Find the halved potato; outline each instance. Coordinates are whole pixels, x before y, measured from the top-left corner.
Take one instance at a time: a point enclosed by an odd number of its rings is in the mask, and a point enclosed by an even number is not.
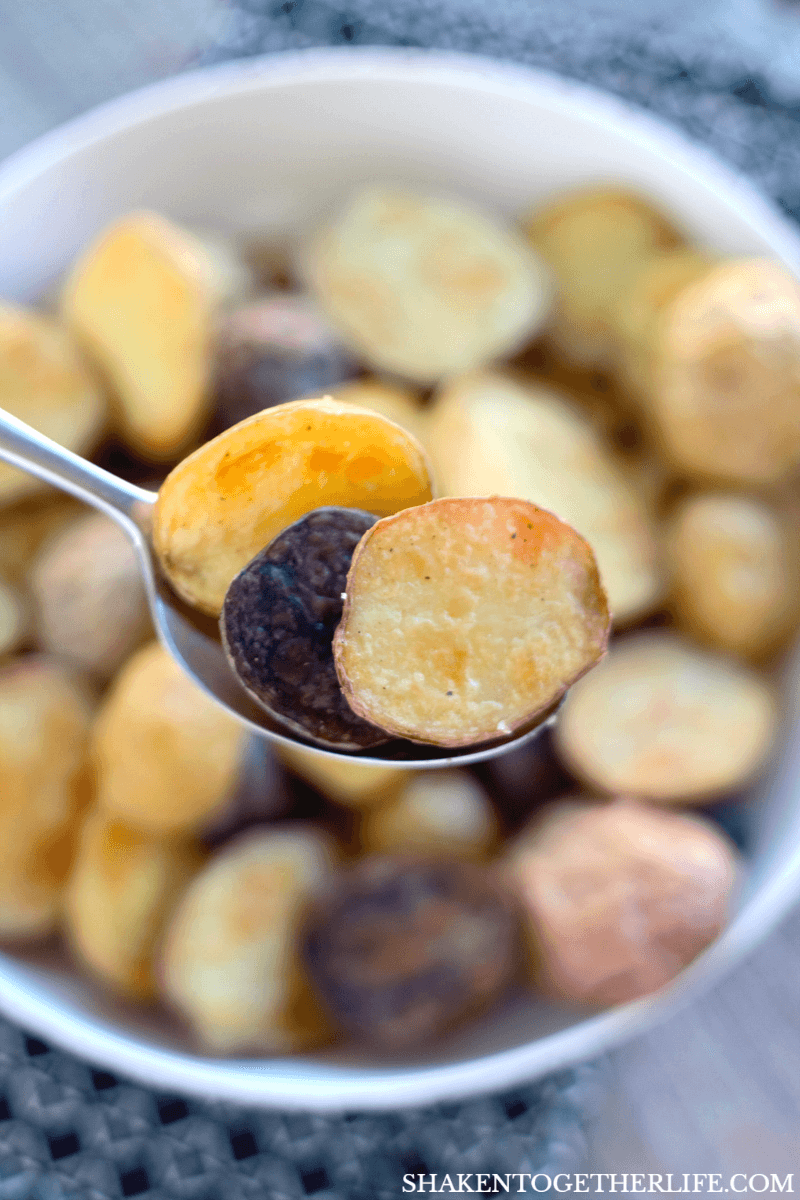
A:
[[[448,746],[463,746],[508,736],[542,716],[560,699],[567,687],[603,657],[611,619],[591,548],[576,532],[551,514],[521,499],[444,498],[385,518],[368,530],[356,548],[348,577],[344,611],[334,639],[335,663],[344,695],[356,713],[389,732],[418,741]]]
[[[90,697],[79,679],[52,658],[32,654],[1,667],[0,676],[0,939],[20,940],[49,934],[56,926],[74,850],[80,816],[89,799],[91,788],[88,766],[88,738],[91,715]]]
[[[268,409],[228,429],[178,464],[161,487],[153,518],[153,543],[170,584],[185,601],[214,616],[220,613],[228,586],[236,575],[286,527],[311,510],[330,505],[357,508],[383,516],[431,499],[431,476],[423,449],[413,436],[379,414],[326,398],[291,402]]]
[[[120,994],[139,1001],[150,1001],[158,995],[153,960],[164,925],[192,876],[200,869],[203,860],[199,851],[189,843],[176,839],[163,839],[132,828],[117,818],[110,818],[97,809],[88,816],[81,832],[79,847],[65,896],[66,933],[80,958],[94,974]]]
[[[49,317],[11,304],[0,303],[0,406],[63,446],[79,454],[88,453],[102,430],[107,416],[107,400],[98,382],[92,375],[69,331]],[[33,475],[0,461],[0,503],[4,504],[45,488],[45,484]]]
[[[423,384],[432,384],[447,375],[480,366],[510,351],[535,334],[545,316],[550,298],[550,281],[542,263],[518,233],[498,219],[457,200],[438,198],[387,187],[370,187],[356,194],[332,224],[317,237],[307,256],[308,281],[329,317],[374,368],[389,371]]]
[[[736,259],[718,264],[686,286],[660,316],[654,344],[651,371],[652,384],[646,399],[665,456],[689,476],[753,485],[773,484],[789,476],[800,463],[800,284],[780,264],[764,259]]]
[[[747,783],[763,763],[772,746],[777,729],[778,711],[775,692],[765,678],[731,660],[704,650],[669,632],[641,633],[615,643],[603,664],[570,692],[556,723],[556,745],[567,766],[593,788],[613,794],[624,794],[669,803],[703,802]]]
[[[499,494],[519,496],[557,514],[587,539],[595,553],[615,622],[623,624],[648,611],[659,599],[662,583],[655,532],[645,499],[634,489],[623,467],[584,413],[561,394],[543,386],[527,387],[503,375],[486,372],[451,380],[440,392],[431,415],[427,442],[441,494],[467,496]]]
[[[795,524],[765,500],[730,492],[706,492],[687,496],[670,516],[665,540],[672,569],[673,601],[679,621],[702,641],[714,647],[740,655],[758,657],[782,645],[800,621],[800,562]]]
[[[498,838],[498,822],[487,793],[475,777],[466,770],[412,772],[399,796],[392,802],[368,809],[361,817],[358,836],[361,850],[366,853],[397,854],[475,859],[487,858]]]
[[[613,358],[613,312],[620,292],[625,290],[630,278],[652,254],[680,245],[682,239],[669,221],[642,197],[623,188],[603,186],[582,189],[557,198],[531,216],[525,226],[529,239],[555,275],[556,301],[546,330],[567,359],[584,364],[607,365]]]
[[[169,924],[162,955],[162,978],[165,997],[188,1019],[204,1046],[215,1053],[232,1054],[243,1050],[277,1053],[303,1049],[330,1039],[330,1027],[309,991],[299,956],[300,924],[312,894],[327,884],[333,865],[332,845],[322,832],[299,823],[249,833],[225,846],[190,883]]]
[[[93,729],[92,748],[97,773],[99,805],[106,814],[119,818],[134,827],[161,836],[200,828],[227,803],[236,786],[247,749],[248,735],[244,726],[206,695],[159,643],[152,642],[137,652],[118,675],[105,699]]]
[[[276,754],[286,767],[334,802],[353,809],[365,809],[382,804],[396,795],[408,773],[401,767],[373,765],[342,757],[323,756],[299,744],[277,744]]]
[[[208,412],[211,359],[212,320],[218,297],[214,261],[198,239],[160,215],[138,211],[112,224],[80,255],[69,276],[62,295],[62,313],[110,380],[118,401],[117,418],[121,434],[133,449],[156,462],[171,458],[184,447],[199,430]]]

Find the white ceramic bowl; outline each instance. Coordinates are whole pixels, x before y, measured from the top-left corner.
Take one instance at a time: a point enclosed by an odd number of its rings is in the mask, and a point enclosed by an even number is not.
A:
[[[179,77],[111,103],[38,140],[0,167],[0,296],[34,300],[60,275],[78,249],[107,221],[135,207],[148,206],[197,224],[292,234],[364,181],[395,180],[452,191],[513,215],[551,193],[592,179],[626,182],[656,197],[695,238],[727,253],[774,255],[799,272],[800,240],[792,224],[745,182],[674,131],[606,96],[542,73],[442,53],[350,49],[308,52],[234,63]],[[597,1015],[579,1015],[542,1003],[524,1002],[442,1047],[435,1058],[379,1065],[323,1057],[236,1062],[204,1059],[182,1049],[176,1032],[119,1009],[101,1009],[89,989],[54,959],[0,957],[0,1010],[32,1031],[84,1057],[160,1088],[263,1105],[321,1110],[380,1108],[435,1101],[506,1087],[599,1053],[664,1018],[726,972],[770,930],[800,895],[800,689],[790,680],[785,749],[760,786],[754,861],[735,917],[720,939],[665,992]]]

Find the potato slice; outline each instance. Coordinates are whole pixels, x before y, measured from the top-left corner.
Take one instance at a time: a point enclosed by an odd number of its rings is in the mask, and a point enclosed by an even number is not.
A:
[[[672,567],[673,601],[679,620],[702,641],[714,647],[740,655],[758,657],[782,645],[800,620],[800,575],[796,531],[768,502],[734,493],[719,492],[687,496],[670,518],[666,542]]]
[[[307,989],[298,954],[299,927],[311,895],[328,882],[333,860],[330,845],[322,832],[296,825],[247,835],[222,849],[191,883],[171,921],[165,941],[162,962],[162,977],[165,996],[189,1020],[203,1045],[213,1052],[227,1054],[243,1051],[278,1053],[302,1049],[329,1039],[330,1029]]]
[[[674,634],[665,632],[637,634],[614,644],[604,663],[572,690],[560,712],[556,728],[557,747],[568,766],[594,788],[613,794],[628,794],[668,803],[701,802],[747,783],[763,763],[773,744],[778,716],[775,693],[765,679],[742,666],[693,646]]]
[[[0,657],[8,655],[19,649],[29,633],[31,625],[29,606],[25,598],[17,589],[0,580]]]
[[[679,245],[682,239],[665,217],[643,198],[622,188],[590,187],[559,197],[530,217],[525,228],[531,243],[553,272],[556,282],[556,301],[546,329],[561,353],[571,361],[587,365],[608,365],[614,358],[613,314],[619,294],[625,291],[630,279],[651,255]]]
[[[406,769],[390,766],[378,766],[347,759],[319,754],[298,744],[280,744],[275,746],[277,755],[288,768],[333,802],[355,809],[369,808],[395,796],[407,774]]]
[[[763,259],[745,259],[721,262],[685,288],[661,314],[656,335],[647,405],[661,440],[661,449],[674,465],[691,476],[752,485],[772,484],[788,476],[800,463],[800,284],[779,264]]]
[[[508,736],[544,715],[560,699],[567,687],[604,655],[610,620],[593,553],[585,541],[556,517],[525,501],[495,497],[487,499],[453,498],[437,500],[381,520],[364,535],[355,552],[348,577],[343,617],[333,641],[338,676],[349,704],[358,715],[397,735],[444,746],[462,746]]]
[[[68,660],[101,679],[108,679],[143,641],[153,636],[146,595],[137,558],[129,539],[115,521],[101,513],[89,512],[81,515],[46,543],[32,563],[29,584],[36,607],[36,634],[43,648]]]
[[[413,437],[380,415],[326,398],[292,402],[269,409],[232,427],[190,455],[169,474],[160,491],[153,518],[153,542],[169,581],[180,597],[205,612],[218,616],[231,580],[280,532],[310,510],[329,505],[358,508],[383,516],[431,498],[431,475],[424,452]]]
[[[497,840],[498,826],[489,798],[475,777],[466,770],[413,772],[395,802],[370,809],[362,817],[359,832],[360,847],[365,853],[422,855],[479,859],[487,856]]]
[[[105,229],[75,262],[62,293],[62,313],[110,380],[118,400],[117,416],[120,432],[132,449],[157,462],[173,457],[197,435],[208,412],[212,322],[217,296],[213,256],[207,254],[200,241],[165,218],[147,211],[128,215]]]
[[[221,810],[236,786],[249,739],[245,728],[203,692],[158,643],[150,643],[131,658],[117,678],[100,711],[93,732],[93,753],[98,773],[98,802],[107,815],[119,817],[134,827],[160,835],[198,828],[214,813]]]
[[[4,409],[68,449],[82,455],[89,452],[103,429],[107,414],[107,401],[97,381],[90,372],[69,332],[50,317],[6,303],[0,303],[0,400]],[[6,504],[47,486],[34,476],[2,462],[0,466],[0,504]]]
[[[663,588],[654,529],[644,500],[637,494],[621,466],[584,414],[555,392],[542,387],[528,388],[500,375],[485,373],[456,379],[443,389],[434,406],[427,443],[441,494],[467,496],[497,494],[519,496],[557,514],[585,537],[594,550],[615,621],[620,625],[641,615],[656,604]]]
[[[692,816],[654,809],[625,798],[609,804],[588,804],[579,800],[555,804],[539,814],[507,851],[507,873],[521,901],[530,944],[533,979],[539,989],[563,1001],[603,1005],[624,1003],[664,987],[715,938],[724,925],[736,876],[736,857],[733,847],[717,828]]]
[[[85,506],[65,493],[49,488],[40,494],[0,510],[0,575],[11,583],[19,584],[24,581],[30,569],[31,562],[45,542],[78,515],[86,511]]]
[[[39,655],[25,657],[0,669],[0,923],[0,939],[23,940],[49,934],[55,928],[72,859],[78,818],[90,795],[87,754],[91,707],[88,694],[76,679],[54,660]]]
[[[332,224],[318,236],[308,252],[306,270],[310,285],[330,318],[372,366],[429,385],[447,375],[479,366],[512,350],[534,335],[544,318],[550,297],[550,282],[539,259],[519,235],[500,221],[459,201],[431,197],[385,187],[373,187],[356,194]]]
[[[148,1002],[158,996],[153,960],[164,925],[192,876],[201,868],[203,856],[190,843],[153,837],[97,810],[89,815],[82,829],[78,851],[65,897],[66,932],[79,957],[98,978],[125,997]]]

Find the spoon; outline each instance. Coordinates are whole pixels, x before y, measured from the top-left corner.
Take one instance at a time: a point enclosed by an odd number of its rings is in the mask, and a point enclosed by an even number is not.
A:
[[[300,744],[320,755],[378,765],[394,762],[410,768],[448,767],[490,759],[531,740],[555,720],[554,714],[531,729],[503,741],[475,747],[442,749],[397,738],[370,750],[370,755],[345,753],[319,748],[286,730],[251,700],[229,665],[220,642],[217,622],[196,612],[177,598],[162,574],[150,541],[152,510],[158,494],[125,481],[64,448],[0,408],[0,459],[33,475],[106,513],[120,525],[135,549],[155,629],[163,645],[185,672],[213,699],[257,735],[285,745]]]

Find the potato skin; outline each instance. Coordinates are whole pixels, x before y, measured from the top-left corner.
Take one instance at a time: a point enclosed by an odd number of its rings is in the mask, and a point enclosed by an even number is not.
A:
[[[359,508],[381,516],[430,500],[432,493],[431,473],[425,453],[413,436],[379,414],[325,398],[277,405],[235,425],[182,461],[170,474],[160,490],[153,517],[154,546],[168,580],[179,596],[202,611],[218,617],[230,582],[280,532],[310,510],[330,505]]]
[[[382,520],[365,533],[352,558],[342,619],[334,638],[334,655],[339,681],[352,710],[388,732],[420,742],[455,747],[506,737],[531,724],[551,710],[571,684],[603,657],[609,636],[610,614],[592,551],[582,537],[552,514],[528,502],[500,497],[445,498]],[[485,676],[476,686],[469,675],[473,661]],[[370,604],[369,627],[365,634],[365,614]],[[508,623],[514,617],[514,644]]]

